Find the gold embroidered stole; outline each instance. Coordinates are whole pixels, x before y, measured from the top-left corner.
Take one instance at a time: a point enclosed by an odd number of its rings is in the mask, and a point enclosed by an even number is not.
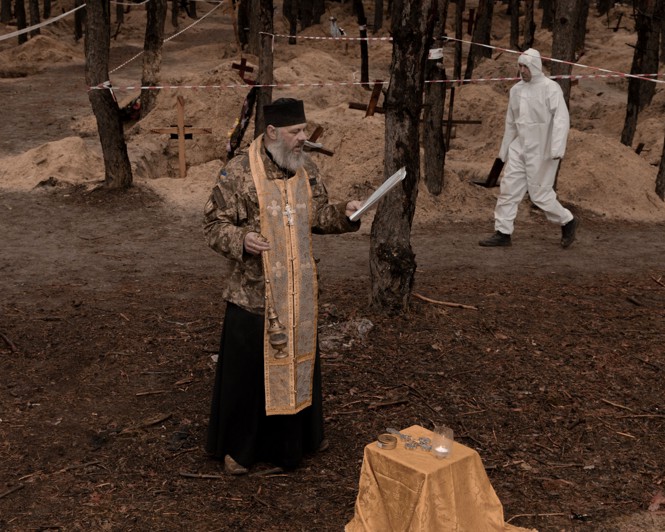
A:
[[[272,296],[268,303],[272,304],[288,337],[284,358],[276,358],[277,351],[270,344],[268,331],[269,323],[267,311],[264,329],[264,383],[267,415],[294,414],[311,405],[316,347],[318,308],[317,294],[318,290],[316,268],[312,251],[311,221],[313,216],[310,185],[307,173],[302,167],[291,179],[268,179],[261,155],[262,135],[253,141],[249,150],[250,166],[259,201],[261,233],[269,241],[271,249],[263,254],[268,296]]]

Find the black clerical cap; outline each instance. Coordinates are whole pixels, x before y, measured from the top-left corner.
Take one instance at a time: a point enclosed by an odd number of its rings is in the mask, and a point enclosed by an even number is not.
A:
[[[270,104],[264,105],[263,109],[265,122],[266,126],[271,125],[275,127],[286,127],[306,123],[303,101],[290,98],[279,98]]]

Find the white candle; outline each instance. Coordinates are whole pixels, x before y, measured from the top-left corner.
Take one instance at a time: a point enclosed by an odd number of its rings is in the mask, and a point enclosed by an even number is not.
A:
[[[449,448],[443,445],[439,445],[433,448],[433,454],[438,458],[443,458],[449,455]]]

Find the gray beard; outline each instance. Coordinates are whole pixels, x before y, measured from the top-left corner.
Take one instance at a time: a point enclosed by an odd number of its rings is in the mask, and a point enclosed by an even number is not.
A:
[[[275,162],[281,167],[292,172],[295,172],[304,165],[304,154],[302,151],[298,153],[287,151],[282,138],[280,136],[269,150]]]

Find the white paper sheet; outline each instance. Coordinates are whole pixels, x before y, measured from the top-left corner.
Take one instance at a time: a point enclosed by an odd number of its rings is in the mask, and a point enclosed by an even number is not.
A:
[[[349,218],[352,221],[356,221],[361,215],[378,202],[378,200],[393,188],[407,176],[406,167],[402,167],[385,181],[363,204],[360,209],[354,212]]]

